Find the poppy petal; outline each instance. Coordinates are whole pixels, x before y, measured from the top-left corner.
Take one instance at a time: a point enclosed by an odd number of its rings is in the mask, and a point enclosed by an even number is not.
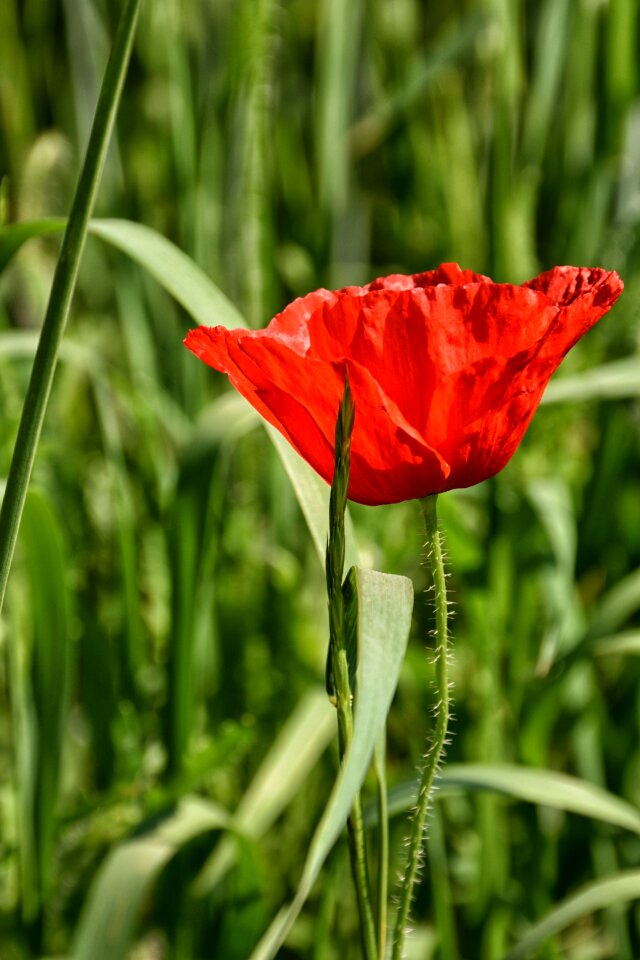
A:
[[[393,274],[361,287],[347,287],[337,291],[318,290],[291,303],[262,331],[230,331],[222,327],[193,330],[185,341],[190,349],[213,367],[227,374],[234,385],[327,481],[332,478],[334,424],[347,373],[357,409],[352,443],[351,498],[369,504],[392,502],[478,483],[501,470],[516,450],[539,403],[549,379],[569,349],[612,306],[624,287],[617,273],[599,269],[557,267],[520,286],[494,283],[487,277],[446,263],[436,269],[411,276]]]

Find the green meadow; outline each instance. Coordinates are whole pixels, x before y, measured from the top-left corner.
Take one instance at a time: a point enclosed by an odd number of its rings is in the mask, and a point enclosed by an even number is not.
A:
[[[452,718],[406,950],[407,960],[633,960],[640,955],[640,9],[633,0],[148,0],[142,9],[47,407],[0,620],[0,960],[248,960],[279,911],[293,899],[339,768],[334,714],[325,691],[328,623],[321,541],[294,466],[246,402],[181,344],[197,323],[262,327],[294,297],[454,261],[501,282],[520,283],[557,264],[617,269],[626,284],[621,299],[561,364],[513,461],[494,480],[438,498],[452,605]],[[0,486],[7,478],[43,317],[123,0],[0,0]],[[433,615],[418,504],[349,508],[362,566],[410,578],[416,591],[410,638],[386,728],[392,886],[399,871],[416,776],[434,716]],[[345,832],[330,850],[280,951],[281,960],[358,960],[362,955]],[[376,783],[370,774],[363,787],[364,816],[376,851]]]

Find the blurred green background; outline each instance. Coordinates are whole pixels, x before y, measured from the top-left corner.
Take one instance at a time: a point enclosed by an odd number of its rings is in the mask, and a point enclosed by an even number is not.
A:
[[[254,326],[262,326],[291,299],[314,288],[364,282],[385,273],[422,271],[449,259],[501,281],[520,282],[556,263],[617,268],[627,287],[619,304],[567,358],[515,459],[494,482],[439,498],[455,602],[451,763],[523,764],[571,774],[640,805],[640,324],[640,163],[639,12],[636,0],[422,0],[163,0],[144,7],[97,213],[143,222],[171,239],[206,271]],[[0,956],[5,959],[82,956],[82,921],[101,863],[134,834],[142,837],[136,869],[149,880],[139,904],[128,899],[115,870],[96,895],[106,908],[121,895],[135,917],[130,946],[135,960],[245,960],[273,915],[296,889],[308,842],[335,776],[336,756],[321,700],[327,634],[323,575],[292,489],[268,437],[219,377],[187,353],[180,341],[193,321],[137,266],[98,239],[89,240],[33,479],[0,635]],[[535,920],[584,884],[640,865],[640,833],[566,811],[567,795],[546,807],[464,787],[444,790],[436,808],[408,957],[499,960]],[[115,0],[1,0],[0,5],[0,221],[67,215],[120,5]],[[359,543],[368,565],[412,577],[417,597],[410,648],[389,723],[389,785],[404,797],[431,722],[433,668],[424,650],[429,624],[417,504],[353,509]],[[0,477],[6,474],[59,242],[50,238],[28,242],[0,275]],[[337,845],[281,956],[322,960],[360,955],[345,844]],[[640,911],[621,901],[604,911],[591,909],[530,955],[548,960],[633,960],[640,955]],[[242,813],[242,838],[231,847],[214,824],[189,831],[205,808],[188,807],[185,834],[144,844],[145,832],[182,797]],[[398,816],[391,832],[397,852],[405,827]]]

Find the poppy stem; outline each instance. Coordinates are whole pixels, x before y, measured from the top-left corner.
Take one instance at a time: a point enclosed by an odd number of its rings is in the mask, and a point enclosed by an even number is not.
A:
[[[326,576],[329,610],[329,627],[330,637],[327,667],[327,687],[330,696],[337,709],[340,759],[342,763],[351,742],[353,729],[353,689],[352,678],[355,674],[353,651],[348,646],[345,625],[345,607],[343,589],[345,550],[345,536],[344,519],[347,501],[350,467],[350,445],[355,411],[347,379],[336,426],[334,476],[331,490],[329,516],[329,536],[326,555]],[[348,841],[352,871],[358,906],[363,960],[377,960],[377,949],[361,797],[358,792],[347,823]]]
[[[436,624],[435,635],[436,641],[434,659],[436,669],[437,707],[435,727],[421,774],[416,804],[412,816],[406,868],[401,883],[398,912],[395,920],[392,960],[402,960],[405,935],[415,888],[423,857],[424,836],[429,805],[433,790],[433,785],[446,740],[449,714],[448,644],[446,577],[444,567],[441,538],[437,524],[436,495],[420,500],[425,523],[427,556],[433,583]]]

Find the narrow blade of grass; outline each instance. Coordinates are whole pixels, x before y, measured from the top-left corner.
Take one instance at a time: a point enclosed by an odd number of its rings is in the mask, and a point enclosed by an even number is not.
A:
[[[630,358],[605,364],[576,375],[554,379],[545,392],[541,403],[546,405],[567,402],[572,403],[597,400],[610,400],[637,397],[640,393],[640,357],[630,357]]]
[[[235,825],[242,833],[257,839],[267,830],[282,812],[301,786],[309,772],[335,734],[335,716],[330,706],[323,688],[312,688],[302,699],[287,721],[268,753],[243,797],[234,816]],[[213,889],[232,864],[235,856],[235,847],[232,838],[223,838],[195,881],[194,893],[204,895]]]
[[[73,960],[122,960],[129,954],[144,897],[148,895],[162,870],[183,847],[198,836],[230,827],[231,819],[223,808],[195,797],[184,797],[174,814],[149,833],[121,844],[110,853],[96,877],[80,920],[71,956]]]
[[[636,833],[640,833],[640,812],[627,802],[595,785],[562,773],[507,764],[447,764],[438,779],[438,795],[446,794],[455,790],[490,791],[502,794],[513,799],[553,807],[596,819]],[[406,783],[392,792],[389,807],[391,815],[403,812],[411,807],[415,798],[415,783]]]
[[[320,562],[324,564],[324,558],[328,534],[328,517],[330,488],[315,472],[292,448],[279,432],[269,426],[268,431],[295,492],[313,540]],[[357,550],[353,525],[348,510],[345,516],[346,551],[345,558],[345,569],[349,569],[357,563]]]
[[[640,655],[640,631],[636,630],[629,630],[610,636],[604,637],[598,640],[594,647],[594,652],[597,656],[620,655]]]
[[[523,960],[534,955],[534,951],[546,940],[567,928],[581,918],[608,907],[628,902],[640,898],[640,871],[628,871],[585,886],[577,893],[565,900],[530,929],[514,948],[505,955],[503,960]]]
[[[68,601],[62,536],[56,517],[44,497],[32,491],[26,501],[21,538],[24,559],[30,583],[30,602],[34,626],[34,642],[31,667],[34,718],[37,725],[35,760],[36,764],[34,807],[33,811],[38,863],[40,907],[45,905],[53,877],[53,848],[56,825],[61,761],[65,738],[70,680],[71,649],[69,632]]]

